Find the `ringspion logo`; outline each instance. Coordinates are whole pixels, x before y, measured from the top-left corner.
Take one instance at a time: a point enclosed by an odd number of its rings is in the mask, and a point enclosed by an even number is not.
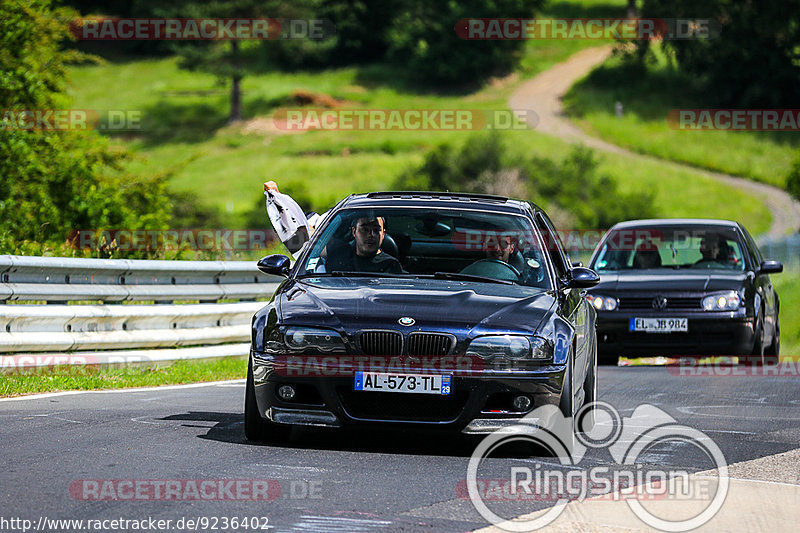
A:
[[[494,432],[481,441],[472,454],[468,464],[466,481],[456,485],[456,494],[461,498],[467,497],[482,517],[492,524],[508,531],[524,532],[538,530],[554,522],[570,502],[588,499],[606,501],[624,501],[634,515],[647,525],[664,531],[683,532],[698,528],[713,518],[723,505],[729,488],[727,461],[716,443],[700,430],[679,423],[664,411],[650,404],[639,405],[629,417],[622,418],[615,408],[603,401],[584,406],[574,417],[565,417],[555,405],[544,405],[521,418],[518,424]],[[691,447],[700,451],[717,470],[717,477],[693,477],[685,468],[670,468],[647,459],[648,452],[678,445]],[[508,462],[508,477],[497,478],[497,462],[493,460],[503,446],[523,443],[545,449],[557,457],[557,465],[533,465]],[[546,510],[521,517],[510,516],[507,508],[498,502],[556,502]],[[643,502],[669,501],[692,502],[680,517],[659,515]],[[581,464],[589,449],[606,449],[614,461],[608,465]],[[574,427],[582,425],[587,416],[595,420],[593,427],[585,432],[576,432]],[[495,475],[481,475],[482,466],[486,471]]]

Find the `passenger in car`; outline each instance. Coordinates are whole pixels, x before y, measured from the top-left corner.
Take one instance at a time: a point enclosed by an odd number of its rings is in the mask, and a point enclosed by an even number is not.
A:
[[[733,268],[739,265],[739,260],[733,247],[725,241],[721,241],[720,246],[720,250],[717,256],[717,262],[719,262],[726,266]]]

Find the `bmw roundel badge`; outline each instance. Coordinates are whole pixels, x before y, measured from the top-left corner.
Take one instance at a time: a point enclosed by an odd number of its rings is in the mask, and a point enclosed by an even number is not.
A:
[[[411,326],[415,324],[415,320],[413,318],[409,317],[401,317],[398,321],[399,324],[403,326]]]

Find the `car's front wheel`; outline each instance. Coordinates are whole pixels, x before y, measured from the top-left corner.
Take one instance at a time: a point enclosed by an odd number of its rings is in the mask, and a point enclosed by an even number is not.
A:
[[[751,366],[759,366],[763,365],[765,354],[765,349],[764,342],[765,336],[763,324],[763,315],[759,315],[756,321],[754,339],[754,344],[750,355],[743,358],[740,357],[740,362],[744,359],[745,363]]]
[[[260,415],[256,400],[254,379],[251,359],[248,364],[248,368],[245,394],[244,417],[244,431],[247,439],[253,441],[263,441],[278,442],[289,438],[291,430],[291,426],[285,426],[271,423],[263,419]]]
[[[772,341],[769,347],[765,350],[766,358],[766,362],[770,364],[778,364],[779,360],[780,352],[780,327],[778,318],[776,316],[775,329]]]
[[[577,430],[585,433],[590,431],[594,428],[595,422],[597,395],[597,341],[595,336],[593,350],[590,354],[591,362],[583,384],[584,398],[583,405],[577,416]]]

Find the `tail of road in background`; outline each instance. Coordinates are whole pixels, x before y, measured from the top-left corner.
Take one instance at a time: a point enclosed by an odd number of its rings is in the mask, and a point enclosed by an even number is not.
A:
[[[266,197],[266,208],[268,216],[279,238],[296,260],[303,247],[309,240],[316,226],[324,217],[327,213],[320,215],[316,213],[305,213],[292,197],[279,192],[277,185],[274,181],[266,181],[264,185],[264,193]]]

